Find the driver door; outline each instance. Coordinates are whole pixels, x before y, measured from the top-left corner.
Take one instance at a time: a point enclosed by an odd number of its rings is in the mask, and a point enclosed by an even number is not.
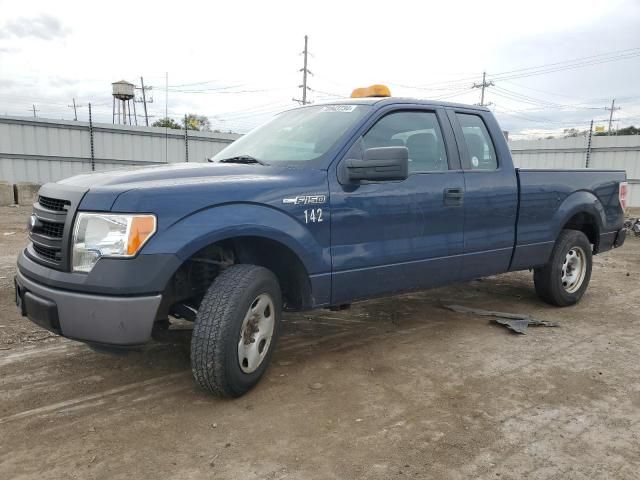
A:
[[[399,110],[395,107],[381,112],[356,142],[338,165],[330,181],[332,274],[332,304],[338,304],[379,295],[426,288],[457,280],[459,276],[460,259],[463,249],[463,214],[464,180],[449,121],[442,110],[417,107]],[[409,151],[409,177],[401,181],[372,181],[350,182],[339,173],[343,162],[350,158],[361,158],[365,148],[405,145]]]

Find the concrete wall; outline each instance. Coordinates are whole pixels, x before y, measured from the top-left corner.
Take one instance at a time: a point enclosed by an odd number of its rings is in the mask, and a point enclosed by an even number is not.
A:
[[[63,121],[0,116],[0,179],[11,183],[26,182],[45,183],[78,174],[92,171],[90,128],[88,122]],[[104,124],[93,124],[94,153],[93,170],[97,171],[119,168],[124,166],[182,162],[186,160],[185,138],[184,131],[150,127],[139,127]],[[240,136],[239,135],[188,131],[188,161],[193,162],[203,162]]]
[[[586,163],[588,138],[584,137],[553,139],[527,140],[509,141],[515,165],[522,168],[557,169],[592,168],[597,169],[615,169],[626,170],[630,190],[629,205],[640,208],[640,135],[628,136],[593,136],[588,167]]]

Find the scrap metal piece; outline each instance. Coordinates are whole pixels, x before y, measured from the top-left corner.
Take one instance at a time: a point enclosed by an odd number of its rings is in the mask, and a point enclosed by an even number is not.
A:
[[[629,218],[624,222],[623,227],[636,236],[640,236],[640,219],[638,218]]]
[[[490,311],[480,309],[470,308],[458,305],[446,305],[445,307],[453,311],[460,313],[466,313],[484,316],[493,317],[490,321],[505,326],[514,332],[520,334],[526,334],[527,326],[540,326],[555,327],[559,326],[557,323],[544,320],[537,319],[528,315],[504,312]]]
[[[525,319],[518,319],[520,320],[511,319],[493,318],[491,321],[495,323],[503,325],[514,332],[520,334],[526,334],[527,327],[529,326],[529,320]]]

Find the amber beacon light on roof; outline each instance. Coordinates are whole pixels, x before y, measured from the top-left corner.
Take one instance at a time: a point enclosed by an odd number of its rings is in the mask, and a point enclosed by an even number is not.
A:
[[[384,85],[376,84],[368,87],[358,88],[354,89],[351,95],[351,98],[381,97],[390,97],[391,95],[390,89]]]

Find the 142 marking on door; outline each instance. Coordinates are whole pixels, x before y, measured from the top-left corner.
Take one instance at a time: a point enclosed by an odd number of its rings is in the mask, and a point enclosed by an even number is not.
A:
[[[304,216],[306,224],[311,223],[318,223],[323,222],[323,212],[321,208],[315,209],[308,209],[304,210]]]

